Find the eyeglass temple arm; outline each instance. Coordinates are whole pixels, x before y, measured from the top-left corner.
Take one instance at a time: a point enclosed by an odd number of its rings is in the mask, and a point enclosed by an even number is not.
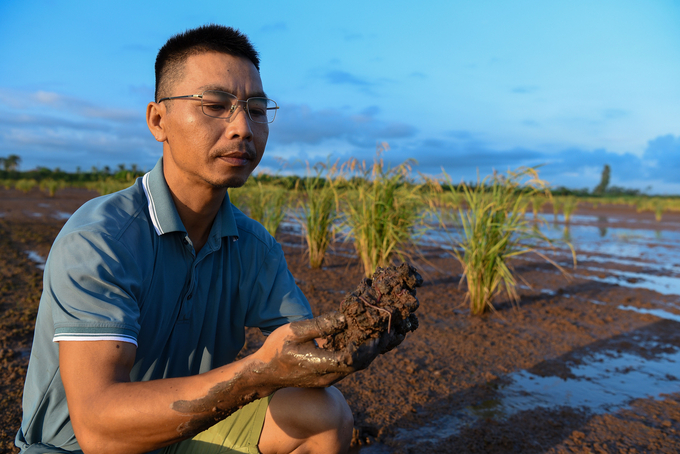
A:
[[[202,99],[204,95],[200,94],[199,95],[193,94],[195,95],[186,95],[182,96],[168,97],[162,98],[156,102],[161,102],[167,100],[177,99],[186,98],[197,98]]]

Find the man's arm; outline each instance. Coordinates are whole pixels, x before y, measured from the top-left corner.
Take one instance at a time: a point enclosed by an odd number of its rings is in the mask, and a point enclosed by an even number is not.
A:
[[[69,411],[76,438],[85,453],[144,453],[188,438],[208,428],[251,401],[266,396],[283,387],[326,387],[353,372],[366,367],[379,353],[395,346],[403,339],[388,333],[381,338],[352,351],[330,352],[316,347],[312,340],[343,329],[344,321],[338,314],[335,313],[283,326],[269,336],[261,349],[249,357],[196,376],[130,383],[129,374],[135,360],[136,348],[133,344],[113,341],[73,342],[62,341],[59,346],[61,376],[67,396]]]

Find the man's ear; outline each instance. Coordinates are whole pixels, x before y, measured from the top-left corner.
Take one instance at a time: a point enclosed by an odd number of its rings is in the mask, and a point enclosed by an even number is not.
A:
[[[147,107],[146,117],[148,128],[158,142],[164,142],[167,137],[164,127],[164,117],[166,113],[165,105],[161,103],[150,102]]]

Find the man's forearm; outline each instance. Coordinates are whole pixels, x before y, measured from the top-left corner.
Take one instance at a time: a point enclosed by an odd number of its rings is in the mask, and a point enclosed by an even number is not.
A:
[[[69,409],[76,437],[84,453],[142,453],[175,443],[192,436],[208,428],[251,401],[270,394],[277,388],[264,382],[264,376],[253,371],[262,368],[262,363],[252,356],[244,359],[196,376],[140,382],[129,382],[121,379],[107,383],[83,383],[89,379],[86,373],[75,376],[79,369],[77,364],[62,373],[68,399]],[[78,354],[85,361],[89,353],[80,350],[89,350],[81,345],[60,345],[61,361],[72,361],[72,355]],[[100,352],[103,357],[107,352]],[[92,368],[92,358],[89,362]]]

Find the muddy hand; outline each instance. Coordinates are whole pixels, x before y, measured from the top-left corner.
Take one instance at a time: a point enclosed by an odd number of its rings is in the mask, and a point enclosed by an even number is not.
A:
[[[365,362],[365,356],[371,356],[373,352],[368,352],[363,348],[350,351],[339,351],[333,352],[319,348],[313,340],[339,332],[346,327],[345,317],[337,312],[332,312],[313,319],[290,323],[279,328],[269,335],[264,344],[253,356],[263,362],[256,372],[276,387],[322,387],[329,386],[362,367]],[[372,349],[377,349],[377,344]]]
[[[380,354],[382,354],[390,351],[402,343],[405,338],[405,335],[396,333],[394,328],[387,332],[382,333],[379,341],[380,347]]]

